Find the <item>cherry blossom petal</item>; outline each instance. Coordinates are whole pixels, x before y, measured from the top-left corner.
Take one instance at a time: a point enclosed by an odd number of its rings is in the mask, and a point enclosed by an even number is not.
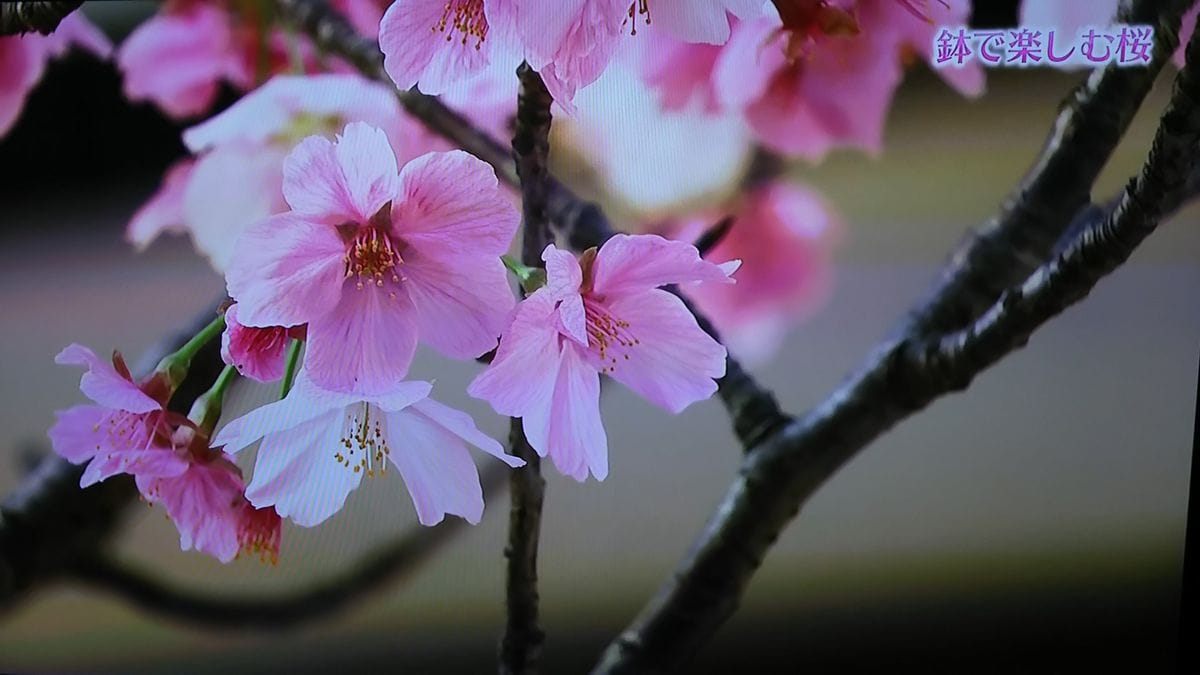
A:
[[[700,282],[734,283],[730,275],[732,270],[701,259],[696,248],[688,243],[669,240],[657,235],[635,235],[617,234],[609,239],[599,250],[593,267],[595,292],[602,295],[627,293],[669,284]]]
[[[713,80],[716,97],[726,107],[737,109],[749,104],[765,94],[775,73],[786,64],[784,51],[768,41],[781,26],[778,17],[762,17],[738,24],[714,65]]]
[[[192,463],[184,473],[177,477],[157,479],[138,478],[139,489],[151,502],[161,502],[179,531],[181,550],[198,550],[212,555],[226,564],[235,558],[240,548],[238,537],[238,519],[243,498],[243,482],[231,465],[222,462]]]
[[[368,395],[386,393],[400,384],[407,372],[415,351],[418,333],[416,323],[419,319],[405,293],[390,294],[385,288],[368,287],[357,290],[349,280],[341,300],[333,310],[309,322],[305,359],[306,369],[315,385],[340,392],[353,392]]]
[[[293,484],[303,477],[299,474],[308,464],[296,461],[317,444],[326,439],[330,429],[341,424],[344,413],[343,408],[332,410],[325,410],[315,417],[281,429],[270,434],[271,441],[265,453],[261,445],[255,459],[252,481],[247,491],[247,497],[255,504],[274,504],[286,493],[293,489]]]
[[[342,295],[345,245],[331,227],[315,224],[291,214],[281,214],[251,225],[241,235],[226,275],[228,292],[239,304],[239,319],[244,325],[260,327],[301,325],[335,308]]]
[[[163,232],[182,232],[187,230],[187,221],[184,212],[184,196],[195,162],[189,158],[174,163],[166,172],[159,189],[134,215],[128,225],[125,238],[139,250],[143,250]]]
[[[395,156],[384,131],[360,122],[348,124],[334,144],[324,137],[312,136],[300,142],[285,159],[283,167],[283,193],[292,210],[317,222],[335,225],[345,222],[366,222],[397,193],[397,169]]]
[[[554,311],[554,301],[545,289],[540,289],[517,305],[511,325],[505,330],[491,364],[478,375],[467,389],[471,396],[488,401],[498,414],[519,417],[538,406],[548,408],[554,389],[558,356],[558,333],[552,326],[551,318]]]
[[[550,406],[533,409],[522,418],[526,436],[532,446],[544,456],[548,454],[560,472],[579,481],[586,480],[589,470],[599,480],[604,480],[608,472],[607,449],[607,436],[601,420],[599,404],[599,376],[595,368],[588,364],[576,348],[568,346],[562,350],[556,371],[556,380]]]
[[[424,398],[413,403],[410,409],[423,415],[475,447],[513,467],[525,466],[524,460],[506,453],[503,446],[497,441],[479,430],[470,415],[429,398]]]
[[[305,369],[301,369],[288,396],[281,400],[263,405],[228,423],[216,434],[212,443],[214,447],[224,447],[227,452],[236,453],[263,437],[297,428],[317,418],[326,419],[359,398],[321,390],[311,383]]]
[[[493,349],[515,304],[515,298],[509,285],[506,270],[499,257],[482,257],[475,255],[461,255],[451,260],[425,258],[418,249],[416,257],[407,258],[401,270],[407,279],[402,284],[415,309],[415,318],[421,340],[438,351],[452,358],[474,358]]]
[[[111,410],[105,407],[89,405],[79,405],[68,409],[56,412],[56,422],[49,430],[48,435],[55,453],[74,464],[81,464],[93,458],[98,451],[101,439],[100,425],[104,423]]]
[[[127,97],[132,101],[150,100],[174,117],[190,117],[203,112],[213,103],[220,81],[226,79],[246,88],[253,81],[249,65],[233,48],[229,13],[220,7],[203,3],[190,3],[180,10],[161,12],[137,27],[124,42],[117,54],[117,62],[124,75],[124,89]]]
[[[80,387],[81,391],[95,402],[109,408],[137,413],[146,413],[161,409],[161,404],[140,390],[137,385],[116,372],[112,365],[98,358],[93,351],[79,344],[71,344],[55,356],[55,363],[62,365],[79,365],[88,368],[81,378]]]
[[[461,516],[474,525],[481,520],[484,506],[482,491],[476,467],[467,450],[462,438],[415,407],[388,416],[388,441],[391,451],[388,458],[400,472],[409,491],[420,523],[427,526],[439,523],[447,513]]]
[[[698,326],[695,318],[675,295],[659,288],[647,292],[614,298],[609,307],[612,315],[629,323],[627,331],[641,342],[623,351],[629,358],[618,363],[609,375],[650,401],[674,413],[678,413],[692,403],[709,398],[717,389],[714,380],[725,375],[726,350]]]
[[[442,153],[428,153],[409,162],[400,172],[400,195],[392,210],[393,230],[410,246],[431,257],[467,251],[483,256],[500,256],[508,251],[520,219],[511,201],[500,190],[494,170],[484,162],[460,150]]]
[[[342,424],[340,415],[327,415],[265,438],[259,448],[259,458],[281,457],[285,463],[281,469],[267,464],[261,478],[257,469],[246,494],[247,499],[258,508],[273,506],[281,517],[290,518],[297,524],[306,527],[318,525],[342,508],[348,495],[360,484],[364,472],[351,470],[336,461],[333,456],[335,448],[341,447]]]
[[[756,0],[650,0],[649,6],[654,24],[668,30],[678,38],[688,42],[714,44],[724,44],[730,38],[730,24],[726,12],[731,12],[740,17],[747,18],[755,15],[760,12],[763,3]]]
[[[258,147],[237,144],[218,147],[197,160],[183,195],[183,217],[198,251],[207,257],[214,268],[222,272],[228,269],[237,247],[239,238],[246,227],[285,209],[282,192],[282,163],[285,151],[275,146]]]
[[[451,6],[444,0],[397,0],[387,10],[380,24],[379,37],[380,48],[384,55],[384,68],[399,89],[407,89],[419,83],[422,92],[435,95],[483,70],[489,62],[490,40],[455,30]],[[478,7],[466,10],[479,12],[470,19],[476,25],[487,27],[487,18],[483,11],[484,2],[474,2]]]
[[[578,260],[572,252],[559,249],[551,242],[543,251],[541,257],[545,265],[547,279],[545,288],[552,298],[558,300],[573,294],[578,296],[583,280],[583,273]]]

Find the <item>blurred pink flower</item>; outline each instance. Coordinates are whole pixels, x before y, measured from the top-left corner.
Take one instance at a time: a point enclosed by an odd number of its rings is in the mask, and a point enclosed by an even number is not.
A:
[[[840,217],[816,190],[791,183],[777,182],[756,189],[745,195],[732,214],[735,218],[732,228],[707,255],[715,259],[739,259],[743,262],[734,285],[704,284],[688,288],[683,291],[714,324],[731,352],[747,362],[761,362],[773,354],[791,324],[819,307],[826,299],[830,283],[830,255],[844,228]],[[681,241],[695,241],[719,216],[707,215],[690,219],[671,229],[670,236]]]
[[[230,457],[221,451],[209,449],[205,437],[196,434],[190,460],[183,474],[170,477],[137,476],[138,489],[149,503],[162,505],[180,533],[180,549],[202,551],[225,563],[230,562],[242,552],[258,554],[265,559],[277,560],[280,540],[281,521],[274,509],[255,509],[245,497],[245,488],[241,473]]]
[[[27,97],[43,76],[48,60],[62,56],[70,46],[78,46],[102,58],[107,58],[113,49],[108,39],[78,11],[64,18],[53,34],[47,36],[31,33],[15,36],[0,36],[0,137],[4,136],[16,123]]]
[[[902,79],[904,61],[915,54],[928,58],[935,24],[915,16],[906,3],[889,0],[844,0],[840,2],[800,2],[784,5],[790,11],[739,23],[716,62],[713,76],[717,98],[724,107],[742,111],[761,142],[774,150],[818,160],[835,147],[856,147],[876,155],[882,148],[884,124],[895,91]],[[944,69],[943,75],[959,90],[971,96],[983,92],[982,69]],[[927,9],[935,22],[964,22],[970,5],[963,0],[954,0],[946,4],[930,3]]]
[[[705,333],[679,298],[657,287],[669,284],[691,285],[700,282],[733,283],[729,276],[737,267],[737,261],[717,265],[701,260],[694,246],[653,235],[615,235],[597,251],[586,252],[581,259],[550,244],[543,253],[548,284],[525,299],[518,307],[491,364],[469,385],[469,394],[488,401],[499,414],[523,418],[525,436],[540,456],[549,455],[560,472],[582,482],[590,473],[602,481],[608,474],[607,439],[599,412],[599,373],[607,374],[655,404],[675,413],[717,391],[714,379],[724,375],[726,349]]]
[[[226,326],[221,339],[221,354],[225,363],[235,366],[241,375],[262,382],[271,382],[283,377],[285,369],[285,358],[290,339],[298,336],[298,329],[279,326],[269,327],[250,327],[242,325],[237,318],[237,303],[226,309],[224,316]]]
[[[368,396],[333,392],[316,387],[305,368],[299,372],[294,387],[285,399],[263,406],[228,424],[216,437],[216,443],[236,453],[261,438],[253,477],[246,494],[251,503],[259,507],[274,506],[280,515],[306,527],[316,526],[341,509],[349,493],[360,485],[362,478],[385,474],[389,462],[399,471],[409,491],[421,524],[434,526],[447,514],[459,515],[473,524],[480,521],[484,505],[477,470],[465,445],[470,444],[516,468],[524,461],[505,454],[501,445],[478,430],[468,415],[427,398],[432,385],[424,382],[396,383],[389,392]]]
[[[56,413],[57,420],[48,433],[56,453],[74,464],[88,463],[81,479],[81,487],[86,487],[119,473],[150,477],[177,476],[187,469],[187,463],[173,439],[176,428],[188,424],[186,419],[164,409],[172,392],[163,378],[155,376],[140,384],[135,383],[120,354],[114,353],[111,365],[101,360],[90,349],[73,343],[55,357],[57,364],[80,365],[87,368],[80,382],[80,390],[97,405],[81,405]]]
[[[398,174],[396,159],[383,131],[362,123],[352,123],[333,143],[321,136],[307,138],[286,158],[283,191],[291,210],[249,226],[240,238],[226,276],[229,293],[239,303],[238,318],[243,325],[262,327],[307,324],[306,368],[319,387],[372,394],[389,390],[406,375],[418,338],[452,358],[474,358],[494,347],[514,300],[500,256],[507,251],[519,219],[490,166],[461,151],[427,154],[411,161]]]
[[[164,5],[160,12],[137,27],[122,44],[117,54],[117,62],[124,75],[125,95],[132,101],[150,100],[173,117],[190,117],[206,111],[213,104],[220,82],[227,82],[242,90],[250,89],[254,83],[253,52],[235,32],[234,18],[223,3],[203,3],[190,0],[175,0]]]
[[[184,141],[199,158],[179,162],[169,170],[159,191],[131,220],[126,237],[142,249],[161,232],[187,230],[198,248],[220,272],[227,267],[236,239],[246,225],[287,209],[282,190],[283,157],[302,139],[312,134],[332,135],[350,121],[363,121],[384,129],[399,154],[405,159],[418,155],[431,141],[415,132],[415,122],[402,113],[394,96],[387,87],[347,73],[306,76],[277,76],[214,117],[184,132]]]
[[[328,70],[352,73],[352,68],[337,58],[320,59],[310,40],[304,35],[286,33],[274,26],[265,26],[253,3],[230,3],[223,0],[168,0],[157,14],[137,27],[118,49],[117,62],[124,75],[126,96],[133,101],[150,101],[174,118],[190,118],[211,108],[222,82],[242,91],[254,89],[257,78],[294,71],[299,66],[305,74]],[[345,15],[358,30],[368,37],[376,36],[382,11],[381,0],[336,0],[330,4]]]
[[[127,239],[139,250],[143,250],[162,233],[180,233],[186,231],[185,196],[196,162],[189,157],[178,161],[169,167],[164,175],[160,189],[132,217],[127,227]]]

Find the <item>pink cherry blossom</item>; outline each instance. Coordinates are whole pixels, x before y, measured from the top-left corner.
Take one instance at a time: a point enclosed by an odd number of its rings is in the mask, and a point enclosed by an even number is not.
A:
[[[253,12],[240,11],[253,5],[237,6],[225,1],[169,0],[156,15],[138,26],[118,50],[118,64],[125,78],[125,94],[131,101],[151,101],[173,118],[190,118],[211,108],[222,83],[245,92],[257,86],[256,78],[287,72],[297,68],[297,58],[304,73],[315,73],[325,69],[352,73],[352,68],[338,58],[320,59],[308,37],[261,24],[262,17]],[[330,4],[346,15],[355,27],[369,37],[376,35],[382,7],[378,0],[336,0]]]
[[[517,212],[500,190],[492,168],[462,151],[426,154],[411,161],[397,174],[395,157],[382,130],[354,122],[333,143],[319,136],[303,140],[285,161],[283,192],[292,210],[249,226],[240,238],[226,277],[229,293],[239,303],[238,318],[243,325],[261,327],[308,324],[305,364],[315,382],[326,389],[372,393],[389,390],[405,376],[418,338],[452,358],[473,358],[493,348],[514,301],[500,257],[507,251],[518,222]]]
[[[903,54],[928,55],[933,25],[911,12],[909,4],[890,0],[775,3],[788,11],[739,23],[714,68],[715,89],[722,106],[742,111],[761,142],[776,151],[818,160],[835,147],[856,147],[876,155],[882,148],[884,124],[893,96],[903,76]],[[982,92],[982,71],[965,69],[949,75],[950,82],[966,94],[976,95]],[[940,20],[962,22],[970,6],[957,0],[946,4],[929,3],[929,12]]]
[[[56,31],[48,36],[32,33],[14,36],[0,36],[0,137],[6,135],[16,122],[27,97],[40,80],[50,59],[60,57],[71,46],[78,46],[102,58],[108,58],[112,48],[109,40],[78,11],[62,19]]]
[[[510,44],[511,27],[522,0],[396,0],[384,14],[379,30],[379,41],[386,71],[399,88],[407,89],[417,84],[427,94],[440,94],[482,72],[495,63],[506,63],[508,72],[512,73],[520,59]]]
[[[308,76],[277,76],[218,115],[184,132],[184,141],[199,158],[181,162],[169,170],[158,193],[133,217],[126,236],[142,249],[160,232],[187,230],[198,248],[219,272],[227,268],[236,239],[248,224],[287,209],[283,194],[282,161],[298,141],[312,134],[332,135],[350,121],[363,121],[384,129],[397,152],[406,159],[423,152],[429,141],[417,137],[413,120],[402,113],[394,96],[386,87],[352,74],[328,74]]]
[[[226,327],[221,337],[221,354],[225,363],[235,366],[241,375],[262,382],[271,382],[283,377],[285,369],[285,357],[290,341],[294,337],[299,337],[297,329],[279,326],[261,328],[244,326],[237,320],[237,305],[235,302],[224,313]]]
[[[657,287],[675,283],[686,287],[699,282],[733,283],[729,276],[737,268],[737,261],[718,265],[701,260],[694,246],[653,235],[617,235],[608,240],[597,253],[593,248],[580,259],[551,245],[543,252],[548,283],[520,303],[490,366],[470,384],[469,394],[488,401],[498,413],[523,418],[524,431],[532,447],[542,456],[549,455],[560,472],[581,481],[590,473],[602,481],[608,473],[607,439],[599,413],[599,373],[607,374],[655,404],[675,413],[717,391],[714,379],[724,375],[726,349],[703,331],[678,297]]]
[[[181,550],[195,550],[208,553],[224,563],[230,562],[242,552],[257,554],[266,559],[277,560],[280,540],[281,520],[272,508],[257,509],[247,501],[241,472],[228,455],[208,448],[203,436],[197,435],[191,459],[185,471],[178,476],[154,478],[138,475],[137,484],[140,492],[149,503],[162,505],[180,533]]]
[[[235,453],[262,438],[247,497],[256,507],[272,506],[282,515],[307,528],[321,523],[342,508],[349,493],[366,477],[385,476],[389,464],[398,470],[407,487],[421,524],[434,526],[447,514],[457,515],[474,524],[480,521],[484,505],[477,469],[466,448],[468,443],[516,468],[524,461],[505,454],[501,445],[478,430],[469,416],[428,398],[431,385],[424,382],[401,382],[385,393],[369,396],[333,392],[316,387],[305,368],[298,373],[294,387],[285,399],[262,407],[230,423],[216,436],[216,443]]]
[[[87,370],[81,378],[80,390],[97,405],[81,405],[56,413],[57,421],[48,433],[56,453],[74,464],[87,464],[81,479],[81,486],[86,487],[118,473],[149,477],[177,476],[187,469],[187,463],[173,439],[177,427],[188,424],[185,419],[164,409],[171,392],[163,378],[153,377],[140,385],[134,382],[121,357],[115,353],[111,365],[101,360],[90,349],[73,343],[56,356],[56,363],[85,366]]]
[[[791,183],[777,182],[749,192],[733,214],[736,218],[732,228],[708,255],[715,259],[739,259],[743,261],[735,285],[703,284],[687,288],[684,292],[715,325],[731,351],[746,362],[761,362],[773,354],[791,324],[818,308],[828,296],[831,271],[830,261],[831,251],[844,229],[844,224],[832,207],[813,189]],[[688,220],[671,229],[672,238],[692,242],[717,219],[717,214],[706,214]]]

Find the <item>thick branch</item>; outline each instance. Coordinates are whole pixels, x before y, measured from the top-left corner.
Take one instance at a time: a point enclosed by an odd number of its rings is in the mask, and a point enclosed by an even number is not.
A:
[[[539,597],[537,587],[537,557],[545,483],[540,473],[540,458],[527,441],[519,418],[513,418],[511,422],[510,441],[510,453],[526,461],[526,467],[512,470],[510,475],[511,503],[508,544],[505,549],[506,567],[506,624],[500,647],[500,673],[535,673],[545,636],[539,625]]]
[[[1200,141],[1200,34],[1187,47],[1187,65],[1177,78],[1174,91],[1143,169],[1100,225],[1085,230],[1052,260],[1039,267],[1022,286],[1009,290],[970,328],[931,342],[915,332],[880,347],[858,373],[813,411],[767,438],[747,459],[733,485],[693,549],[634,622],[607,650],[595,672],[610,673],[670,671],[699,649],[736,608],[740,596],[781,531],[817,489],[860,450],[892,426],[944,394],[965,388],[974,376],[1005,355],[1023,346],[1033,331],[1067,307],[1082,299],[1101,278],[1117,268],[1183,197],[1197,168],[1196,146]],[[1070,220],[1054,227],[1061,232]]]
[[[80,559],[94,555],[114,531],[126,506],[132,503],[137,493],[128,476],[117,476],[83,490],[78,486],[84,467],[73,465],[56,456],[47,456],[29,478],[0,505],[0,607],[11,606],[38,585],[58,578]],[[196,355],[187,378],[169,404],[171,410],[185,414],[195,399],[213,383],[222,366],[218,344],[213,343]],[[192,328],[166,341],[145,355],[136,371],[145,375],[165,356],[177,349],[212,319],[213,310],[207,310],[195,318]]]
[[[38,1],[28,1],[0,3],[0,36],[17,35],[32,32],[48,35],[52,33],[63,19],[82,5],[82,0],[40,0]]]
[[[545,636],[539,625],[539,599],[537,587],[537,556],[545,483],[541,475],[539,458],[525,437],[520,419],[511,419],[510,441],[511,453],[525,460],[526,466],[511,472],[511,506],[508,543],[505,549],[506,568],[507,621],[500,647],[500,673],[534,673]],[[539,74],[523,62],[516,72],[520,82],[515,131],[512,143],[512,152],[520,182],[523,218],[522,263],[531,267],[542,267],[541,253],[552,240],[546,210],[547,174],[552,97]]]
[[[256,629],[283,630],[330,615],[411,573],[446,543],[468,529],[464,521],[454,518],[433,527],[417,526],[394,541],[383,545],[366,555],[346,571],[301,590],[288,592],[275,598],[249,597],[224,597],[205,591],[182,589],[101,555],[82,559],[69,572],[74,578],[93,586],[117,594],[141,609],[188,623],[221,630]],[[481,482],[485,493],[503,488],[509,469],[493,462],[483,472]]]
[[[1152,62],[1145,67],[1123,67],[1113,64],[1090,75],[1065,101],[1042,151],[1027,175],[1012,191],[997,214],[978,232],[972,232],[952,257],[925,301],[913,310],[902,332],[932,335],[958,330],[968,325],[997,300],[1005,289],[1022,281],[1051,255],[1052,248],[1076,212],[1089,202],[1091,187],[1125,132],[1163,66],[1177,47],[1180,17],[1193,0],[1136,0],[1123,6],[1118,19],[1126,23],[1154,25],[1156,38]]]

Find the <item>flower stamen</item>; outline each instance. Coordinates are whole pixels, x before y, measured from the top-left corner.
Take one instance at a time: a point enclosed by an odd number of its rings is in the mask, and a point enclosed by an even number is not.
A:
[[[386,438],[386,432],[379,414],[372,421],[370,413],[371,405],[365,402],[362,405],[362,415],[349,414],[345,420],[345,429],[340,440],[343,450],[334,453],[334,460],[344,468],[355,473],[365,473],[368,478],[386,473],[386,458],[391,454]]]
[[[479,50],[486,39],[489,28],[483,6],[483,0],[448,0],[445,4],[443,13],[439,21],[432,27],[432,31],[446,33],[446,42],[452,42],[456,31],[462,34],[461,44],[465,46],[470,38],[476,40],[475,49]]]
[[[396,250],[389,236],[375,227],[362,228],[351,243],[343,259],[345,278],[356,277],[356,287],[359,291],[370,284],[381,288],[387,279],[397,284],[404,279],[395,271],[404,261]]]

